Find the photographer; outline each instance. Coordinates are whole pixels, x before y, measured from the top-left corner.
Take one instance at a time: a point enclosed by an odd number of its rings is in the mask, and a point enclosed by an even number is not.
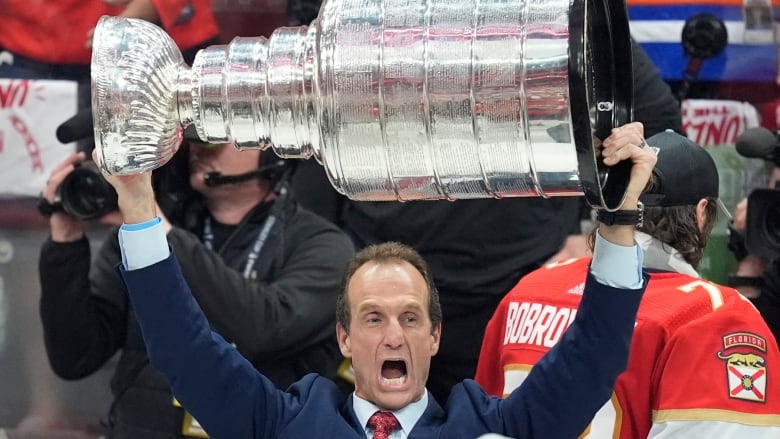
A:
[[[780,239],[780,224],[776,213],[780,210],[780,144],[776,135],[763,128],[754,128],[743,133],[737,141],[737,150],[741,155],[751,158],[761,158],[775,164],[769,179],[768,189],[758,189],[737,205],[732,223],[729,227],[730,235],[729,249],[733,252],[738,261],[737,271],[729,279],[729,285],[736,288],[758,308],[776,338],[780,338]]]
[[[768,257],[747,253],[739,262],[735,275],[730,278],[730,284],[746,297],[750,299],[760,312],[776,338],[780,339],[780,248],[775,248],[776,255]],[[746,226],[746,218],[749,214],[749,208],[748,199],[744,199],[737,207],[733,227],[735,232],[741,232],[742,237],[757,232]],[[777,181],[780,174],[780,168],[775,168],[773,179]],[[780,209],[780,205],[774,205],[771,209]],[[780,224],[774,224],[776,230]],[[745,252],[750,250],[745,248]]]
[[[329,311],[335,306],[341,272],[354,251],[348,237],[331,224],[298,206],[287,186],[291,164],[263,151],[240,151],[228,144],[212,145],[196,141],[191,129],[184,134],[191,141],[161,171],[178,160],[188,167],[188,194],[171,203],[171,182],[156,188],[158,204],[168,217],[162,219],[170,247],[181,256],[183,270],[197,300],[215,330],[228,340],[278,387],[284,388],[310,371],[334,377],[342,358],[335,340],[335,316]],[[115,268],[121,258],[115,232],[102,246],[94,262],[90,265],[90,248],[83,223],[56,206],[58,187],[86,157],[81,153],[72,155],[53,171],[42,195],[49,206],[51,235],[41,248],[39,266],[42,291],[40,307],[47,353],[53,370],[64,379],[81,379],[101,368],[116,352],[121,351],[111,385],[114,398],[107,425],[109,438],[154,438],[203,437],[198,424],[177,405],[165,379],[150,366],[138,326]],[[116,219],[114,211],[100,220]]]
[[[763,284],[760,295],[756,298],[751,300],[762,315],[775,337],[780,340],[780,258],[775,258],[768,266],[763,273]]]

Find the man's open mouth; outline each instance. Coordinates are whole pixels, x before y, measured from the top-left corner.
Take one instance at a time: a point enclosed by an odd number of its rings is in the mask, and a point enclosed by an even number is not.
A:
[[[405,383],[407,378],[407,370],[406,363],[401,360],[389,360],[383,362],[382,367],[381,376],[384,383],[395,385],[399,385]]]

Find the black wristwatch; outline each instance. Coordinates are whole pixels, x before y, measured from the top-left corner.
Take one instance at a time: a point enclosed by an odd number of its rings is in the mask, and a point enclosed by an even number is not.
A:
[[[46,217],[50,217],[53,213],[58,212],[63,212],[64,210],[61,201],[55,201],[54,203],[50,203],[42,194],[39,198],[37,205],[37,209],[40,214]]]
[[[602,209],[599,210],[597,216],[597,220],[602,223],[609,226],[616,225],[632,225],[638,228],[643,226],[644,216],[644,206],[642,202],[637,202],[637,210],[619,210],[612,212]]]
[[[727,278],[727,285],[732,288],[743,287],[749,287],[762,288],[764,285],[764,278],[755,276],[740,276],[729,274]]]

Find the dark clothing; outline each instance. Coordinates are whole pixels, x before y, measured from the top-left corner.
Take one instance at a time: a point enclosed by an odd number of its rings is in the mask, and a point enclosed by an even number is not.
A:
[[[681,135],[686,135],[682,125],[682,116],[679,103],[672,92],[670,87],[662,78],[658,69],[641,46],[636,41],[631,39],[632,48],[634,84],[634,120],[643,123],[645,139],[670,128]]]
[[[316,372],[334,378],[342,358],[336,342],[334,310],[342,271],[353,254],[352,243],[337,228],[292,202],[283,199],[272,206],[268,203],[258,206],[232,233],[217,252],[209,250],[200,241],[202,223],[196,227],[197,235],[175,227],[167,236],[173,250],[182,257],[182,269],[200,306],[216,331],[228,340],[278,387],[285,388],[307,373]],[[74,243],[46,242],[40,252],[40,271],[42,294],[40,308],[48,356],[54,371],[64,379],[77,379],[88,376],[104,365],[113,354],[122,350],[112,384],[115,399],[110,416],[111,438],[179,438],[182,425],[183,409],[175,408],[167,380],[149,365],[140,331],[121,281],[113,267],[121,258],[116,234],[103,245],[90,273],[90,249],[86,238]],[[276,219],[248,276],[243,275],[248,259],[269,216],[271,208]],[[169,308],[166,315],[182,311],[177,308]]]
[[[352,408],[352,398],[343,401],[333,383],[315,375],[307,375],[286,392],[278,391],[241,356],[220,337],[209,330],[208,323],[199,312],[176,263],[176,257],[172,256],[147,268],[130,271],[119,268],[148,343],[151,362],[169,378],[178,397],[199,420],[215,439],[284,438],[298,439],[309,438],[365,439],[366,435]],[[600,284],[592,276],[588,276],[576,318],[563,337],[531,371],[523,385],[505,399],[490,397],[471,379],[454,387],[452,396],[443,410],[432,397],[425,411],[409,433],[409,439],[473,439],[490,431],[518,438],[575,438],[582,432],[598,409],[609,399],[617,376],[625,369],[637,310],[644,289],[624,290]],[[168,319],[166,310],[181,310],[176,318]]]
[[[317,17],[321,4],[321,0],[288,0],[287,5],[287,14],[290,26],[309,26],[312,21]]]
[[[780,257],[773,260],[764,272],[763,277],[763,284],[761,288],[761,295],[752,301],[760,312],[775,337],[780,341]]]

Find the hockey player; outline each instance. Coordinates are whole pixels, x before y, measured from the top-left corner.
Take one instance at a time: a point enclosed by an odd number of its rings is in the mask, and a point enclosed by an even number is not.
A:
[[[658,160],[653,172],[652,188],[641,198],[645,205],[644,224],[638,228],[637,241],[644,250],[644,269],[650,273],[650,281],[639,309],[627,370],[618,377],[612,399],[599,411],[582,437],[590,439],[612,438],[727,437],[780,438],[780,379],[770,376],[780,362],[777,343],[761,316],[749,302],[733,289],[717,285],[699,277],[694,267],[698,264],[718,211],[718,174],[713,160],[704,149],[678,134],[664,132],[647,139],[647,144],[658,149]],[[576,313],[590,258],[557,261],[528,274],[505,296],[486,328],[476,378],[488,393],[498,396],[507,395],[523,381],[532,367],[561,337]]]

